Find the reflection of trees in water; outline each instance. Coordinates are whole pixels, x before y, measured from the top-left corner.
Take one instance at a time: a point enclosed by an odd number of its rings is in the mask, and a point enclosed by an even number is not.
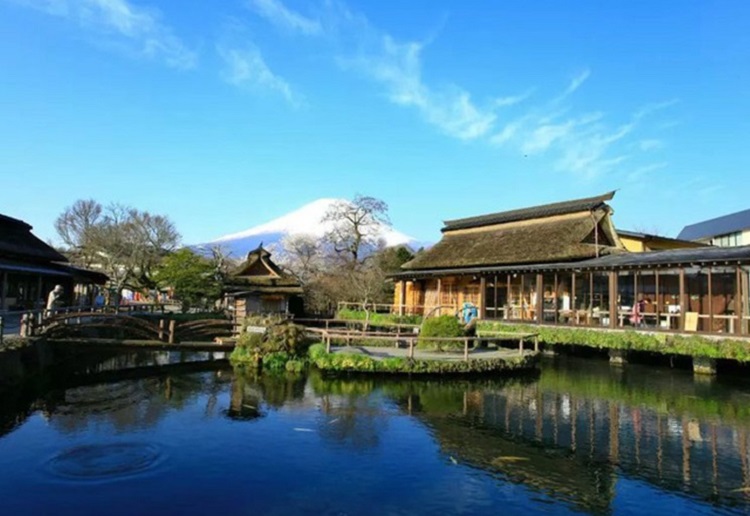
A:
[[[201,373],[157,376],[70,388],[61,390],[47,398],[46,408],[53,426],[64,432],[74,432],[82,429],[93,423],[111,425],[116,431],[122,431],[153,426],[164,417],[169,410],[181,409],[205,394],[207,398],[207,412],[226,381],[221,370]]]

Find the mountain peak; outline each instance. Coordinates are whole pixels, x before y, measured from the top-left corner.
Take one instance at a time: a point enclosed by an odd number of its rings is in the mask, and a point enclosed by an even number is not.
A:
[[[271,249],[277,248],[282,239],[289,235],[309,235],[314,237],[321,238],[333,228],[333,222],[322,222],[325,215],[333,205],[339,202],[350,202],[342,199],[330,198],[321,198],[304,205],[297,209],[270,221],[245,230],[225,235],[197,247],[204,247],[221,246],[237,257],[245,256],[247,252],[258,247],[259,243],[263,242],[265,247]],[[387,246],[392,246],[413,243],[414,239],[396,230],[392,227],[383,225],[377,229],[377,235],[385,240]]]

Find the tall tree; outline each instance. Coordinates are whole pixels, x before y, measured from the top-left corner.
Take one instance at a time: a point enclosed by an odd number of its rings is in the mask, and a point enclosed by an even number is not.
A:
[[[326,236],[326,240],[337,254],[351,264],[361,263],[370,253],[379,248],[384,247],[379,237],[380,231],[384,226],[389,226],[388,205],[383,201],[373,197],[358,195],[351,201],[339,201],[332,205],[324,216],[323,221],[332,223],[332,228]]]
[[[187,311],[191,307],[199,305],[206,305],[220,296],[221,292],[221,283],[217,279],[215,274],[216,270],[214,262],[196,254],[186,247],[166,256],[154,277],[161,287],[173,288],[175,297],[182,302],[183,311]]]
[[[93,199],[75,202],[59,216],[55,224],[58,233],[67,246],[73,262],[87,267],[98,266],[109,276],[111,285],[119,292],[126,287],[137,289],[150,289],[155,287],[154,271],[165,255],[176,248],[180,237],[172,222],[166,217],[119,204],[112,204],[104,208]]]

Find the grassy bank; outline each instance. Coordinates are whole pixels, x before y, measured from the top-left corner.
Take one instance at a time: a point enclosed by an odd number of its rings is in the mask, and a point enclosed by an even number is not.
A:
[[[717,359],[727,359],[750,363],[750,342],[728,338],[722,339],[710,339],[699,335],[687,336],[658,333],[650,333],[631,331],[607,331],[577,328],[566,328],[481,321],[478,326],[478,332],[490,331],[538,333],[540,342],[547,345],[572,346],[584,346],[602,349],[614,349],[640,351]]]
[[[503,373],[516,373],[530,370],[536,367],[538,356],[534,355],[527,355],[514,357],[489,359],[475,359],[468,361],[418,360],[396,357],[379,360],[364,355],[352,353],[343,353],[327,354],[323,344],[316,344],[311,346],[308,354],[311,364],[321,370],[331,372],[364,372],[369,373],[445,375],[456,374]]]

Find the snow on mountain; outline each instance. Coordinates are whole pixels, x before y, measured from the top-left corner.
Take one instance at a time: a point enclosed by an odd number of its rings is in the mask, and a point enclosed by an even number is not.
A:
[[[219,246],[230,253],[233,258],[242,258],[250,251],[258,247],[261,243],[271,251],[278,250],[281,240],[288,235],[310,235],[320,239],[333,228],[333,222],[323,222],[324,216],[333,205],[343,200],[331,198],[322,198],[305,205],[300,208],[268,222],[242,231],[223,236],[204,244],[192,246],[199,250]],[[415,244],[415,240],[389,226],[382,226],[377,228],[376,235],[384,240],[387,246],[394,246],[404,244]]]

